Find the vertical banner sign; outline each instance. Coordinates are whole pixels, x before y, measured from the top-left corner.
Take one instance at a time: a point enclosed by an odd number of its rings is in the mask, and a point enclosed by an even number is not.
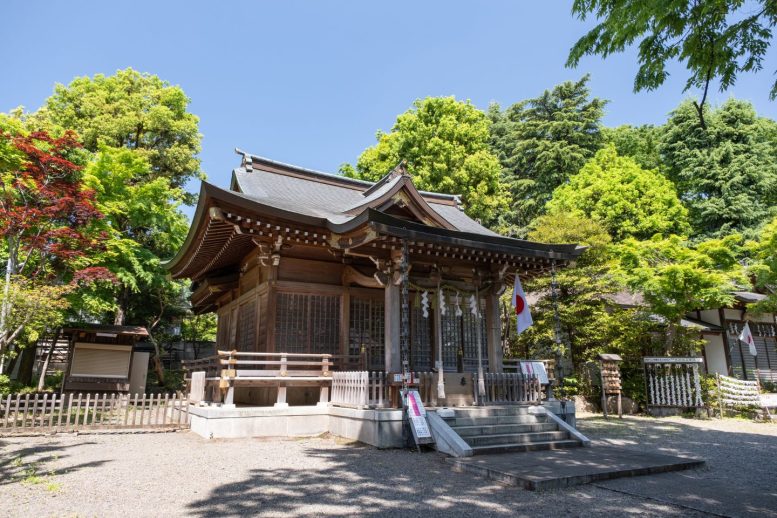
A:
[[[407,413],[416,445],[433,443],[434,442],[426,420],[426,412],[421,400],[418,390],[408,390],[406,400]]]

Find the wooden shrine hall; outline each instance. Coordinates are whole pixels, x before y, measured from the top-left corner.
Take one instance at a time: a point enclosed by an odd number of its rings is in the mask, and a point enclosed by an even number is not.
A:
[[[445,373],[502,372],[501,324],[498,298],[518,273],[522,280],[567,265],[583,251],[575,245],[549,245],[500,236],[467,216],[457,196],[417,190],[402,164],[375,183],[305,169],[238,151],[243,160],[233,173],[229,190],[203,182],[189,234],[179,253],[166,265],[175,279],[192,279],[192,305],[196,313],[216,312],[218,316],[217,348],[220,352],[216,363],[207,359],[189,368],[206,372],[206,380],[216,381],[227,403],[263,405],[324,401],[327,396],[309,388],[338,370],[402,373],[402,356],[413,372],[435,372],[440,362]]]

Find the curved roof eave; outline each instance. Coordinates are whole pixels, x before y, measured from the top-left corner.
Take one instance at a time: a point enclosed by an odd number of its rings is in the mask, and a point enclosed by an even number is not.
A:
[[[445,240],[459,243],[463,246],[491,246],[507,253],[573,261],[585,249],[576,245],[555,245],[532,242],[501,236],[492,236],[444,228],[433,227],[396,218],[369,207],[345,222],[336,223],[326,218],[304,215],[263,203],[243,194],[223,189],[207,182],[202,182],[198,203],[187,237],[176,255],[162,265],[175,276],[177,267],[192,253],[193,243],[210,218],[209,210],[216,199],[219,203],[218,208],[229,211],[230,206],[234,208],[271,214],[276,217],[295,223],[325,228],[334,233],[341,234],[355,230],[366,224],[374,224],[396,232],[427,236],[437,240]]]

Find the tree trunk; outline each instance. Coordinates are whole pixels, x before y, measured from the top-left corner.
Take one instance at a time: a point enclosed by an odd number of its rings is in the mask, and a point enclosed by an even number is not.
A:
[[[160,349],[157,341],[149,330],[149,339],[153,345],[155,353],[153,358],[154,368],[157,375],[159,385],[163,387],[165,380],[165,376],[163,367],[161,362],[161,358]]]
[[[21,357],[20,362],[21,362],[18,374],[17,381],[26,386],[30,386],[32,383],[34,363],[35,363],[36,344],[29,344],[19,352]]]
[[[670,322],[668,326],[667,331],[665,349],[665,353],[667,356],[670,354],[676,335],[676,325],[674,322]]]
[[[55,349],[57,343],[59,339],[61,332],[61,328],[57,328],[57,329],[51,342],[51,344],[48,349],[40,372],[39,377],[37,388],[38,391],[42,391],[44,387],[45,383],[45,378],[47,370],[49,365],[50,359]]]
[[[117,305],[117,309],[115,315],[114,321],[114,325],[124,325],[126,317],[127,310],[129,299],[129,289],[123,285],[120,292],[118,296]]]

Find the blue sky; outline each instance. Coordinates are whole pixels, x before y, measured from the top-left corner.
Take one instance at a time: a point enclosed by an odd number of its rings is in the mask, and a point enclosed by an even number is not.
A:
[[[22,104],[32,111],[41,105],[57,82],[66,83],[78,75],[109,74],[125,66],[152,73],[182,87],[192,100],[190,110],[200,117],[203,137],[202,163],[211,181],[224,187],[236,162],[235,147],[282,161],[333,172],[344,162],[354,162],[362,150],[373,143],[376,129],[389,130],[397,114],[406,110],[416,98],[452,94],[485,109],[492,100],[506,105],[537,94],[559,82],[591,73],[593,94],[610,100],[604,123],[610,125],[664,122],[667,113],[682,100],[685,74],[681,67],[672,67],[672,77],[658,92],[634,94],[631,89],[637,61],[633,52],[607,58],[586,58],[576,70],[563,67],[569,47],[591,25],[572,18],[569,1],[410,2],[302,1],[267,2],[211,1],[54,2],[5,0],[0,5],[3,43],[0,47],[0,112]],[[712,93],[713,104],[732,95],[752,101],[761,115],[777,118],[777,103],[768,101],[768,91],[777,63],[777,51],[771,50],[762,73],[743,76],[729,93]]]

